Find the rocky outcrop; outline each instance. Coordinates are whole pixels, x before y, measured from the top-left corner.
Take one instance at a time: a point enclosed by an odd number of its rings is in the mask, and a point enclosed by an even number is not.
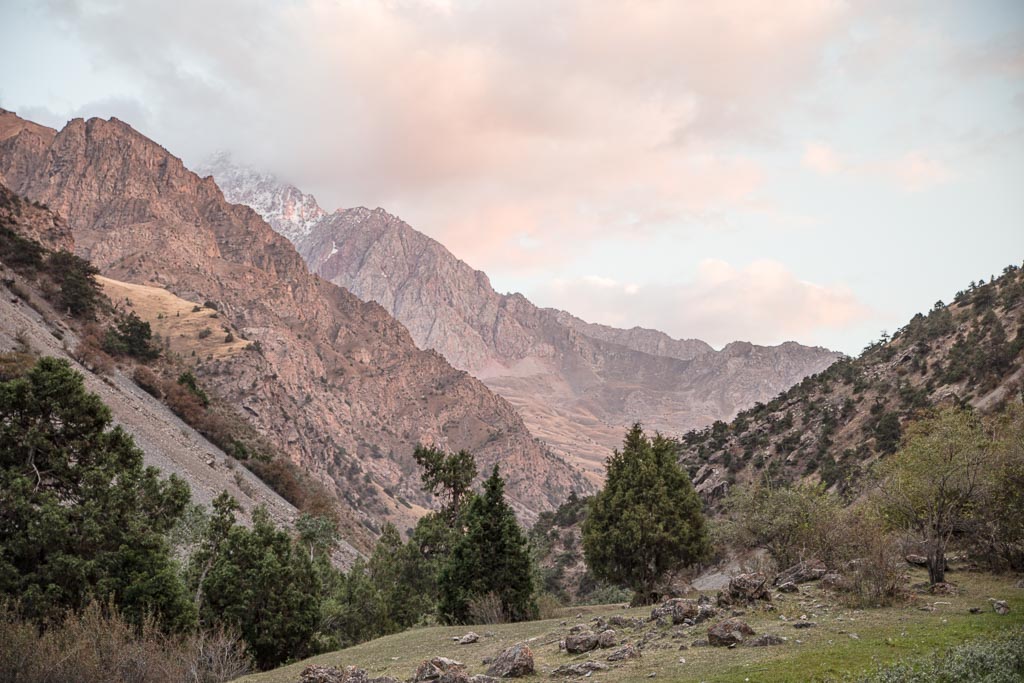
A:
[[[731,417],[740,409],[768,399],[809,374],[824,369],[839,356],[833,352],[791,343],[769,348],[745,343],[732,344],[719,352],[700,340],[677,340],[655,330],[623,330],[587,323],[563,311],[539,308],[520,294],[498,294],[485,274],[470,267],[437,242],[381,209],[359,208],[335,211],[311,225],[281,218],[280,206],[302,192],[281,182],[277,195],[269,190],[264,176],[233,168],[221,160],[209,168],[228,197],[251,206],[292,239],[312,270],[365,300],[379,303],[407,327],[418,346],[438,351],[456,367],[474,374],[515,405],[533,432],[567,457],[575,458],[597,478],[609,451],[620,444],[624,427],[638,420],[669,435]]]
[[[742,574],[732,577],[726,590],[719,593],[717,597],[718,606],[745,606],[754,604],[760,601],[771,602],[771,596],[767,582],[767,578],[761,573]]]
[[[223,360],[195,358],[196,372],[206,387],[244,410],[256,427],[294,461],[338,489],[339,497],[372,528],[384,517],[408,526],[414,518],[413,503],[430,504],[420,487],[411,453],[417,442],[474,452],[484,473],[498,462],[508,483],[506,491],[519,514],[526,519],[561,502],[571,490],[587,491],[590,487],[579,474],[532,437],[513,407],[465,372],[453,368],[438,353],[418,350],[405,328],[377,304],[362,302],[350,293],[311,274],[291,244],[248,207],[228,203],[212,179],[198,177],[170,153],[119,120],[73,119],[59,133],[26,123],[7,112],[0,113],[0,180],[20,195],[57,210],[72,231],[75,251],[117,280],[166,288],[183,299],[212,302],[229,323],[253,343],[252,351]]]

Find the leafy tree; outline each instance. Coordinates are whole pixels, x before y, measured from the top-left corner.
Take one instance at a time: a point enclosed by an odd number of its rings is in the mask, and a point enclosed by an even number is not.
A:
[[[403,545],[398,531],[393,524],[387,522],[368,563],[368,572],[372,582],[379,594],[384,607],[385,617],[389,630],[396,630],[413,626],[434,607],[429,592],[423,590],[424,583],[421,571],[422,566],[418,561],[418,548],[412,543]]]
[[[655,598],[654,587],[669,571],[699,562],[709,553],[709,541],[700,502],[687,475],[677,464],[675,443],[659,435],[652,440],[645,436],[640,425],[636,424],[627,432],[622,452],[617,450],[606,460],[606,485],[592,500],[590,511],[583,527],[583,544],[587,565],[597,578],[627,585],[635,591],[635,601],[647,605]]]
[[[43,357],[25,377],[0,384],[0,593],[17,597],[29,616],[44,621],[55,619],[66,609],[80,609],[91,600],[112,601],[128,617],[138,623],[147,613],[158,613],[165,626],[180,629],[190,626],[196,617],[173,558],[167,536],[189,503],[189,487],[176,476],[161,480],[156,469],[143,467],[143,455],[128,434],[118,427],[110,429],[111,413],[95,394],[86,393],[82,377],[63,360]]]
[[[929,579],[932,584],[944,581],[946,548],[955,531],[978,513],[979,495],[983,489],[993,458],[978,418],[964,409],[946,408],[912,425],[908,431],[908,437],[902,450],[879,463],[880,488],[885,510],[890,520],[916,533],[927,548]]]
[[[254,510],[252,529],[234,524],[233,505],[222,496],[217,502],[205,550],[194,558],[196,569],[191,572],[197,583],[197,593],[203,596],[200,615],[204,624],[224,623],[239,629],[259,667],[266,669],[307,654],[320,617],[319,602],[320,586],[316,572],[304,548],[294,543],[286,532],[276,527],[263,507]]]
[[[464,449],[454,454],[446,453],[438,449],[421,446],[417,446],[412,456],[422,468],[423,489],[442,499],[443,513],[452,524],[457,517],[462,503],[478,472],[473,456]]]
[[[456,544],[449,560],[442,570],[440,581],[440,613],[449,622],[465,622],[469,616],[469,604],[471,599],[494,593],[500,601],[503,614],[513,622],[533,617],[537,613],[529,548],[512,509],[504,499],[504,482],[495,464],[491,476],[485,481],[483,494],[473,496],[466,506],[463,521],[466,531]]]

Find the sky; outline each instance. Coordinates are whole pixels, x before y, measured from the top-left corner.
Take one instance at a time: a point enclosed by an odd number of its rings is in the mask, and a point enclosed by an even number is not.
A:
[[[487,274],[498,291],[520,291],[539,305],[563,308],[587,320],[624,327],[639,325],[721,346],[734,339],[770,344],[793,340],[853,353],[976,280],[1024,261],[1024,1],[1004,1],[674,0],[512,0],[501,2],[442,0],[0,0],[0,106],[59,129],[70,117],[120,117],[194,166],[220,149],[313,193],[325,209],[383,206]]]

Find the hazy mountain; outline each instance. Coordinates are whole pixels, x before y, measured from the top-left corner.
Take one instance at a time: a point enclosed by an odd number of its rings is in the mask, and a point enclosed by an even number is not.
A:
[[[230,200],[250,205],[282,234],[290,237],[313,271],[365,300],[379,303],[406,326],[419,347],[439,351],[450,363],[475,375],[517,407],[532,432],[597,475],[605,458],[620,442],[625,427],[637,419],[653,429],[675,434],[735,415],[738,410],[762,401],[832,363],[840,354],[793,343],[770,347],[734,342],[719,352],[700,340],[677,340],[655,330],[623,330],[587,323],[563,311],[539,308],[520,294],[500,294],[493,289],[486,274],[470,267],[438,243],[382,209],[359,208],[335,211],[282,212],[279,207],[294,204],[296,197],[311,198],[292,186],[278,182],[276,192],[268,176],[233,167],[223,155],[207,167]],[[302,216],[322,214],[312,225]]]
[[[213,180],[195,175],[166,150],[117,119],[72,120],[59,132],[27,122],[0,110],[0,180],[18,194],[45,203],[66,219],[78,254],[91,260],[106,275],[125,282],[159,286],[187,300],[212,302],[232,327],[257,344],[253,351],[224,358],[195,358],[196,370],[204,384],[245,411],[257,428],[286,454],[325,481],[335,482],[343,498],[371,524],[385,516],[409,522],[427,502],[411,452],[416,442],[473,451],[483,470],[500,462],[510,496],[525,518],[559,503],[572,490],[589,488],[581,475],[532,437],[513,407],[468,374],[451,367],[439,354],[417,349],[406,329],[377,304],[362,302],[347,291],[311,274],[293,246],[248,207],[228,203]]]

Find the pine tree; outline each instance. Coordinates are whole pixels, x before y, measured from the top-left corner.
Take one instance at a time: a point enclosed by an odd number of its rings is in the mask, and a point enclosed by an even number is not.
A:
[[[483,494],[473,496],[466,506],[462,522],[466,531],[454,548],[449,560],[442,570],[440,582],[440,613],[449,622],[465,622],[470,616],[470,601],[491,595],[499,599],[503,615],[507,620],[515,621],[533,618],[537,612],[528,543],[517,522],[513,511],[504,498],[504,482],[496,464],[491,475],[485,482]]]
[[[606,482],[603,490],[594,496],[583,530],[583,543],[587,566],[596,577],[633,588],[638,604],[648,604],[655,598],[655,586],[668,572],[698,562],[708,554],[709,542],[700,502],[687,475],[677,464],[675,443],[659,435],[652,440],[645,436],[640,425],[636,423],[627,434],[622,452],[617,450],[606,462]]]

